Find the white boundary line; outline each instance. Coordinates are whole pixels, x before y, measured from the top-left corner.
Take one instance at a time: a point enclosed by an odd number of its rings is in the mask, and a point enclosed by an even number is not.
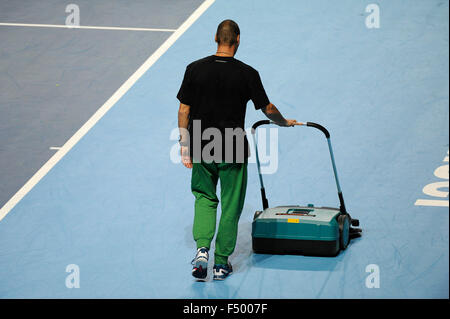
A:
[[[53,28],[76,29],[85,29],[108,30],[112,30],[135,31],[144,31],[167,32],[173,32],[177,31],[176,29],[154,28],[145,28],[123,27],[115,27],[93,26],[86,26],[64,25],[41,24],[33,24],[11,23],[0,23],[0,26],[6,26],[29,27],[34,27]]]
[[[191,15],[139,68],[129,79],[125,81],[122,85],[96,112],[45,164],[28,180],[25,184],[0,210],[0,222],[15,206],[71,149],[115,104],[138,80],[173,44],[214,2],[216,0],[205,0]]]

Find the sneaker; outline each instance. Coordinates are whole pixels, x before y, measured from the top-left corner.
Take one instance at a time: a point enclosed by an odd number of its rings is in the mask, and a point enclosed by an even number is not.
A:
[[[228,265],[214,265],[213,272],[213,279],[216,280],[223,280],[229,276],[231,273],[232,275],[232,267],[230,263],[226,264]]]
[[[209,256],[208,248],[204,247],[202,247],[197,249],[197,252],[195,258],[190,262],[193,266],[192,272],[192,276],[198,279],[205,279],[207,275],[207,267]]]

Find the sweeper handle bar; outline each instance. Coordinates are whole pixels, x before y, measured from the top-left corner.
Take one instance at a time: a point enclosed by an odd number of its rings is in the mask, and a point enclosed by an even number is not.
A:
[[[264,125],[273,123],[272,121],[266,120],[261,120],[253,124],[251,131],[255,147],[256,160],[257,164],[258,174],[260,182],[260,186],[263,208],[263,210],[269,207],[268,202],[265,192],[262,176],[260,169],[260,165],[258,151],[255,135],[256,128],[261,125]]]
[[[340,203],[340,209],[341,213],[347,214],[343,196],[339,181],[333,152],[330,139],[330,133],[326,128],[319,124],[312,122],[305,122],[307,123],[298,122],[297,125],[303,125],[315,128],[323,132],[327,140],[330,155],[335,179]],[[260,165],[258,152],[257,145],[255,137],[256,128],[262,125],[271,124],[275,124],[275,122],[268,120],[262,120],[253,124],[251,131],[255,147],[256,159],[259,178],[260,179],[261,191],[263,205],[263,209],[268,208],[268,201],[265,194],[265,190],[260,169]]]

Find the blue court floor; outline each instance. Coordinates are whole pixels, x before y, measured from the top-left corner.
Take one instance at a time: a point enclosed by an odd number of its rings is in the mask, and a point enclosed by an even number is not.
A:
[[[449,3],[445,1],[378,1],[380,28],[367,28],[368,1],[263,1],[137,1],[133,5],[118,1],[79,1],[81,25],[132,28],[167,28],[171,32],[61,28],[1,25],[5,23],[64,25],[66,15],[62,1],[5,1],[0,4],[0,165],[1,174],[0,253],[0,298],[265,298],[286,299],[329,298],[449,298],[449,210],[448,206],[449,88]],[[321,123],[329,129],[347,209],[361,224],[363,236],[352,241],[347,249],[335,258],[253,254],[251,247],[251,224],[254,212],[261,207],[256,165],[251,160],[246,201],[240,222],[237,246],[231,260],[235,271],[225,282],[195,282],[190,273],[196,246],[192,238],[194,198],[190,191],[190,170],[171,160],[171,152],[176,152],[177,94],[187,63],[215,53],[214,34],[218,24],[227,17],[237,21],[241,30],[241,42],[236,58],[258,69],[269,97],[286,118]],[[276,153],[275,172],[263,175],[270,206],[315,204],[322,207],[339,205],[326,143],[321,133],[301,127],[279,128]],[[102,110],[112,96],[117,97],[105,113],[68,149],[72,137],[98,110]],[[265,117],[248,103],[246,127]],[[151,65],[125,90],[118,90],[153,56]],[[66,282],[77,268],[80,288],[69,288]],[[20,190],[30,179],[38,182],[31,187]],[[40,170],[48,162],[49,171]]]

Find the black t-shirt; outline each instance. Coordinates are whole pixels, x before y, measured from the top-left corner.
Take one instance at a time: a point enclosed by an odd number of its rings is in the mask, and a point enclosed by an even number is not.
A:
[[[248,101],[252,99],[255,109],[260,109],[270,103],[264,89],[258,72],[248,65],[232,57],[223,57],[212,55],[196,61],[187,66],[182,84],[177,96],[178,100],[182,103],[190,106],[189,124],[188,128],[190,136],[190,154],[194,161],[200,161],[200,153],[203,161],[242,162],[246,161],[249,155],[247,138],[244,131],[246,108]],[[205,153],[213,157],[206,158]],[[221,143],[221,153],[218,143]]]

